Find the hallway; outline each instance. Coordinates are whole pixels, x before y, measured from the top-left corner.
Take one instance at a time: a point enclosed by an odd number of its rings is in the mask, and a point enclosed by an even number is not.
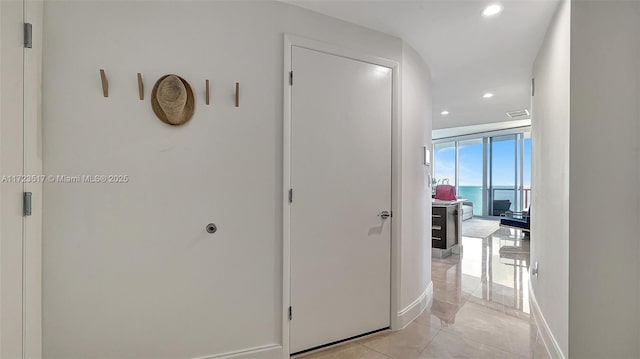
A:
[[[353,358],[372,359],[474,358],[546,358],[546,352],[543,345],[536,337],[536,327],[529,322],[528,281],[528,241],[521,241],[522,233],[502,228],[485,239],[463,237],[463,254],[443,259],[432,258],[432,276],[434,287],[434,300],[432,306],[404,330],[397,332],[384,333],[304,357],[310,359],[349,359]],[[503,250],[502,257],[499,249],[505,246],[512,247],[511,251]]]

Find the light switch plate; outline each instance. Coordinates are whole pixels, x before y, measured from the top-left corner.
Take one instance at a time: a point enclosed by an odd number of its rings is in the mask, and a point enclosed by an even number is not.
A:
[[[423,146],[424,150],[424,165],[429,166],[431,165],[431,159],[430,150],[427,146]]]

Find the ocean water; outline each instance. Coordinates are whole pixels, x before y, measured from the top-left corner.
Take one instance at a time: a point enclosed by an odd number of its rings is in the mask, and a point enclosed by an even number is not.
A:
[[[483,199],[482,190],[482,186],[458,186],[457,197],[465,199],[473,203],[473,212],[474,216],[482,216],[482,197]]]
[[[473,212],[474,216],[481,216],[483,204],[482,199],[483,199],[482,186],[459,186],[457,189],[457,198],[463,198],[473,203]],[[511,210],[515,210],[514,206],[515,204],[514,192],[513,188],[505,187],[494,187],[494,195],[496,200],[510,200],[512,204]]]

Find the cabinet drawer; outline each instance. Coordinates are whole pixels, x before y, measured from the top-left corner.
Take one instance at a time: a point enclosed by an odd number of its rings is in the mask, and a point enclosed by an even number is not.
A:
[[[443,216],[437,215],[433,214],[435,215],[432,215],[432,225],[436,225],[441,227],[445,225],[446,221],[446,218]]]
[[[447,217],[446,216],[447,212],[447,208],[445,207],[432,207],[432,217],[436,217],[437,216],[441,218]]]
[[[439,236],[433,235],[432,238],[432,248],[445,249],[447,248],[447,243],[445,239]]]

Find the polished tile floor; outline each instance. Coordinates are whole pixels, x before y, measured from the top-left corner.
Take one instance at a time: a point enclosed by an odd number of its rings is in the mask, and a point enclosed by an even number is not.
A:
[[[432,277],[434,288],[434,299],[430,308],[402,331],[383,333],[306,355],[303,359],[390,359],[457,358],[546,358],[546,352],[537,335],[537,331],[529,318],[528,280],[529,242],[522,240],[522,232],[503,228],[486,238],[463,237],[463,254],[441,259],[432,258]]]

